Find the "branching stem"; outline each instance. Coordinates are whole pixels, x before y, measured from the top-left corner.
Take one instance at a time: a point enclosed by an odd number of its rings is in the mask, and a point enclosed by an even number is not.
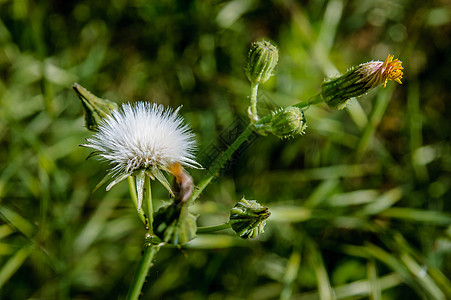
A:
[[[258,121],[256,106],[257,100],[257,95],[258,83],[252,87],[251,104],[250,112],[257,117],[257,121],[248,125],[240,135],[236,139],[213,163],[204,177],[199,182],[188,202],[187,208],[194,200],[196,200],[203,191],[209,184],[219,171],[238,149],[250,136],[256,127],[271,119],[272,114],[269,114]],[[143,254],[128,294],[126,299],[134,300],[138,298],[147,275],[152,265],[152,261],[155,255],[163,244],[155,244],[149,243],[144,247]],[[149,219],[149,236],[153,235],[152,225],[153,217],[153,210],[150,186],[150,180],[146,177],[146,187],[145,200],[146,213]],[[198,228],[196,233],[206,233],[213,232],[230,228],[229,223]],[[323,101],[320,94],[319,94],[307,100],[299,103],[293,106],[301,108],[307,107],[313,104],[317,104]],[[130,176],[128,179],[132,201],[137,208],[137,197],[135,187],[134,179]],[[140,219],[147,225],[144,214],[141,210],[138,211]]]
[[[272,116],[272,114],[269,114],[264,117],[254,124],[249,124],[244,130],[230,146],[215,160],[205,175],[199,182],[188,202],[191,203],[199,197],[199,196],[217,174],[219,171],[232,156],[239,147],[249,138],[253,131],[253,128],[258,126],[269,120]],[[303,108],[323,102],[323,100],[320,94],[318,94],[306,101],[303,101],[297,104],[292,105],[299,108]]]

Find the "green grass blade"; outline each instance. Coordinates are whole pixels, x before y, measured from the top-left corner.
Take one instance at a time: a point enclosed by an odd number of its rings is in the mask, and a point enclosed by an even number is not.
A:
[[[379,213],[385,210],[393,205],[401,199],[403,195],[402,189],[398,187],[390,190],[386,192],[379,197],[374,201],[368,204],[363,208],[362,212],[365,214],[371,215]]]
[[[16,252],[5,264],[0,270],[0,290],[4,285],[15,273],[23,264],[32,252],[34,248],[35,247],[31,244],[25,246]]]
[[[358,280],[345,285],[333,287],[337,299],[359,299],[362,297],[366,297],[370,296],[371,290],[371,283],[367,280]],[[401,285],[403,282],[400,276],[396,273],[390,273],[390,274],[382,276],[377,279],[377,285],[380,286],[381,291],[387,290],[397,286]],[[318,292],[310,292],[297,295],[291,299],[296,300],[316,300],[320,299]]]
[[[368,274],[369,296],[370,300],[381,300],[381,289],[380,280],[378,276],[377,267],[376,262],[372,259],[370,260],[369,260],[367,264],[368,268],[367,270]]]
[[[423,141],[422,134],[422,121],[423,123],[422,113],[420,110],[420,91],[418,80],[413,80],[415,81],[410,81],[408,86],[407,105],[409,120],[410,145],[411,161],[417,178],[425,182],[429,177],[428,171],[425,164],[421,160],[417,160],[415,155],[412,154],[422,146]]]
[[[331,286],[327,270],[324,263],[321,253],[316,245],[313,241],[308,241],[309,249],[309,255],[311,258],[317,282],[318,287],[319,299],[329,300],[336,299],[335,294]]]
[[[364,130],[364,132],[360,142],[357,148],[357,157],[359,160],[363,157],[373,138],[376,130],[383,117],[386,110],[389,102],[391,98],[393,87],[387,87],[389,88],[381,89],[378,93],[377,98],[374,102],[374,107],[369,121]]]
[[[325,200],[327,196],[331,194],[334,189],[338,186],[339,182],[339,181],[335,179],[330,179],[332,180],[326,180],[321,183],[309,196],[305,202],[304,205],[306,207],[311,208],[315,207],[319,205]]]
[[[0,216],[8,223],[14,228],[16,229],[27,237],[30,238],[32,237],[35,231],[35,226],[19,214],[2,203],[0,203]]]
[[[429,295],[430,299],[445,300],[445,296],[439,287],[438,287],[427,273],[426,267],[421,267],[411,256],[406,253],[401,253],[400,258],[412,275],[427,293]]]
[[[411,208],[398,207],[394,207],[386,210],[380,213],[380,217],[381,216],[389,218],[401,219],[406,221],[415,222],[424,222],[439,225],[447,226],[451,225],[451,214],[435,211],[423,210]]]
[[[290,256],[286,267],[285,272],[283,279],[283,284],[284,284],[280,297],[281,300],[290,299],[292,291],[292,285],[293,283],[296,279],[297,278],[300,265],[301,261],[301,256],[299,251],[295,250],[294,250]]]

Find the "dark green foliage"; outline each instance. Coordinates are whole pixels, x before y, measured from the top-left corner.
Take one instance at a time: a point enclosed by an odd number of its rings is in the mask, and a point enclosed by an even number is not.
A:
[[[450,109],[451,21],[448,8],[439,1],[318,1],[146,1],[5,1],[0,1],[0,299],[124,299],[140,258],[145,231],[129,198],[127,184],[123,181],[106,194],[104,186],[92,195],[93,188],[104,177],[108,166],[94,159],[85,160],[90,152],[78,146],[91,134],[84,126],[83,108],[71,87],[75,81],[100,97],[116,101],[152,100],[174,107],[184,104],[181,113],[197,134],[200,153],[222,146],[231,134],[227,129],[238,117],[247,118],[249,83],[244,70],[250,43],[265,38],[277,44],[280,58],[274,75],[259,90],[259,114],[308,99],[320,92],[323,80],[344,72],[351,66],[371,60],[383,60],[389,52],[404,62],[403,86],[392,82],[371,92],[342,111],[331,111],[324,103],[304,110],[309,126],[305,135],[282,141],[274,136],[259,137],[238,152],[222,175],[208,187],[194,205],[199,227],[227,222],[230,210],[243,195],[271,209],[265,232],[254,240],[242,240],[231,230],[199,235],[183,248],[161,247],[145,285],[142,299],[316,299],[334,294],[341,299],[451,299],[450,214],[451,184],[451,113]],[[157,182],[151,184],[157,207],[170,198],[166,189]],[[195,184],[207,170],[191,171]]]
[[[186,207],[182,205],[184,203],[176,204],[173,203],[169,205],[162,207],[155,213],[154,226],[154,232],[163,242],[176,245],[183,245],[193,239],[196,234],[196,218]]]

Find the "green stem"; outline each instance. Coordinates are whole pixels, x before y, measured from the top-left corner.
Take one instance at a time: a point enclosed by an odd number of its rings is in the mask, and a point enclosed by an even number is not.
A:
[[[153,234],[153,205],[152,200],[151,185],[150,178],[146,175],[145,182],[145,188],[144,201],[145,205],[144,206],[146,210],[146,214],[148,222],[148,232],[152,234]]]
[[[199,183],[196,189],[188,201],[188,204],[193,202],[203,191],[217,174],[217,173],[231,157],[235,152],[249,137],[252,134],[254,126],[258,126],[271,119],[272,114],[269,114],[254,124],[249,124],[237,138],[215,161],[204,177]],[[162,244],[152,245],[145,246],[142,257],[126,299],[138,299],[146,277],[152,265],[153,258],[160,248]],[[153,208],[152,203],[150,180],[146,183],[146,195],[145,200],[150,225],[149,232],[152,233]],[[204,233],[222,230],[230,228],[229,223],[198,228],[196,233]],[[319,94],[307,100],[299,103],[293,106],[301,108],[309,106],[313,104],[317,104],[323,101]],[[132,201],[137,208],[137,198],[134,180],[131,176],[128,179]],[[255,111],[251,111],[256,114],[256,96],[258,84],[252,89],[251,103],[254,96],[255,98]],[[140,210],[138,213],[141,220],[146,224],[144,213]]]
[[[230,228],[230,224],[229,223],[225,223],[223,224],[215,225],[211,226],[199,227],[197,229],[197,233],[208,233],[223,230]]]
[[[139,217],[145,226],[147,227],[146,217],[145,216],[143,210],[140,209],[140,210],[137,209],[138,205],[137,195],[135,181],[133,177],[131,176],[130,176],[127,178],[129,187],[130,195],[132,202],[134,206],[137,211]]]
[[[144,199],[143,198],[145,213],[147,216],[148,224],[146,221],[143,210],[138,210],[138,215],[145,224],[148,231],[142,257],[130,288],[126,299],[138,299],[148,273],[152,265],[152,261],[162,244],[153,245],[151,239],[153,235],[153,208],[150,177],[145,176]],[[135,187],[135,180],[130,176],[128,180],[131,197],[135,207],[137,207],[137,193]]]
[[[192,203],[202,192],[208,185],[211,181],[217,174],[218,172],[231,157],[236,150],[245,142],[252,133],[253,130],[251,125],[248,125],[244,130],[230,146],[215,160],[205,176],[198,184],[192,195],[188,201],[188,203]]]
[[[244,130],[230,146],[215,160],[205,176],[200,180],[188,202],[191,203],[199,197],[199,196],[217,174],[218,172],[232,156],[237,149],[249,138],[253,131],[253,126],[258,127],[256,126],[261,125],[271,119],[272,114],[270,113],[258,121],[257,123],[248,125]],[[303,101],[292,106],[300,108],[304,108],[313,105],[318,104],[324,101],[319,93],[313,97],[306,101]]]
[[[142,257],[132,283],[128,292],[126,299],[129,300],[133,300],[138,299],[142,289],[144,283],[150,269],[152,265],[152,261],[156,253],[159,251],[161,244],[155,245],[148,245],[144,248]]]
[[[295,106],[293,107],[303,108],[307,107],[311,105],[315,105],[320,103],[323,102],[324,102],[324,100],[321,95],[321,93],[318,93],[318,94],[312,97],[305,101],[302,101],[292,106]]]
[[[249,116],[252,122],[258,121],[257,104],[257,100],[258,88],[259,84],[257,83],[251,83],[251,87],[250,106],[250,114]]]

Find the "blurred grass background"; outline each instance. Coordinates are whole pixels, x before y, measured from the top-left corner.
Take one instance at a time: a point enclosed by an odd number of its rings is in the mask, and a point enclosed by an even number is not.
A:
[[[127,185],[123,182],[107,193],[102,188],[90,197],[90,193],[106,172],[107,166],[87,157],[88,151],[78,146],[89,134],[83,126],[83,110],[71,86],[76,81],[101,97],[116,101],[151,100],[175,107],[183,104],[182,113],[198,135],[199,153],[221,143],[218,137],[240,116],[245,118],[249,85],[243,71],[250,43],[265,37],[279,45],[280,60],[274,77],[260,89],[261,112],[306,100],[318,92],[323,79],[345,71],[350,66],[372,60],[383,60],[390,53],[404,62],[404,85],[391,83],[360,98],[343,111],[330,111],[324,104],[305,110],[309,127],[305,136],[282,142],[274,137],[257,138],[203,194],[194,208],[200,215],[199,225],[212,225],[227,221],[230,208],[244,195],[272,208],[265,233],[256,240],[241,240],[230,231],[201,235],[182,249],[164,247],[158,254],[143,291],[144,299],[451,299],[451,212],[450,100],[451,73],[451,5],[450,1],[325,0],[303,1],[286,0],[182,1],[64,1],[0,0],[0,297],[6,299],[112,299],[125,297],[139,259],[144,232],[128,198]],[[154,192],[160,206],[168,198],[165,190],[154,183]],[[196,181],[204,171],[192,171]]]

